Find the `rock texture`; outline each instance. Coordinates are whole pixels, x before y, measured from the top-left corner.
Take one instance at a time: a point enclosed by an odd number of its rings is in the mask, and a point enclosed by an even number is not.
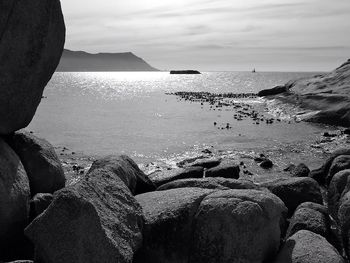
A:
[[[111,171],[94,169],[74,185],[58,191],[54,194],[54,199],[50,206],[25,229],[25,233],[35,245],[36,255],[35,262],[58,263],[66,263],[113,262],[128,263],[132,262],[134,254],[141,246],[142,240],[143,217],[141,208],[132,195],[129,189],[120,178]]]
[[[346,253],[349,258],[350,254],[350,192],[345,192],[342,197],[339,203],[338,215],[338,219],[342,237],[343,245]]]
[[[327,175],[326,180],[327,185],[329,185],[330,182],[335,174],[340,171],[347,169],[350,169],[350,155],[340,155],[334,159]]]
[[[154,191],[156,188],[152,181],[141,171],[136,163],[129,157],[125,155],[115,156],[117,155],[111,155],[106,157],[105,157],[95,161],[92,165],[89,171],[100,170],[104,170],[112,173],[119,177],[125,184],[130,190],[134,194],[140,194],[145,192]]]
[[[36,194],[30,201],[30,219],[31,221],[44,212],[51,203],[53,199],[53,195],[52,194],[44,193],[38,193],[40,194]]]
[[[40,102],[44,88],[54,72],[59,62],[62,53],[65,40],[65,27],[63,17],[59,0],[48,0],[34,1],[24,0],[22,1],[12,0],[1,1],[0,8],[0,107],[0,134],[8,134],[27,126],[31,121]]]
[[[274,263],[336,263],[344,263],[343,259],[336,249],[323,237],[310,231],[306,230],[301,230],[289,238],[283,246],[276,259]]]
[[[240,169],[239,164],[236,163],[236,162],[228,160],[224,160],[226,161],[223,161],[217,166],[211,168],[205,171],[205,177],[218,177],[229,178],[238,179],[240,175]]]
[[[7,141],[20,158],[28,175],[30,184],[31,194],[33,196],[38,193],[51,193],[64,187],[66,180],[61,163],[52,145],[44,139],[39,138],[27,132],[18,132],[13,135],[8,137]]]
[[[28,179],[26,173],[20,160],[13,150],[0,138],[0,259],[8,259],[19,254],[19,250],[18,247],[24,238],[23,231],[29,219],[29,206],[30,192]]]
[[[203,167],[197,166],[193,167],[191,167],[175,169],[162,171],[153,173],[154,174],[149,175],[150,178],[155,185],[159,187],[160,186],[176,180],[192,178],[202,178],[203,176],[203,171],[204,171]]]

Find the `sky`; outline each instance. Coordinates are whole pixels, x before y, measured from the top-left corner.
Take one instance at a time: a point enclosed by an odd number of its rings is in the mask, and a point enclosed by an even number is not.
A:
[[[132,52],[157,68],[165,70],[176,69],[196,69],[204,71],[246,71],[254,68],[258,71],[330,71],[350,58],[350,0],[172,0],[61,0],[67,31],[65,48],[73,50],[83,50],[91,53],[108,52]]]

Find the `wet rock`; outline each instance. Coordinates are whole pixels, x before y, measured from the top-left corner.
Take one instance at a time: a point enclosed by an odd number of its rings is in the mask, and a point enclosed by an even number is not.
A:
[[[239,177],[240,169],[239,164],[234,161],[230,160],[224,160],[217,166],[209,169],[205,171],[205,177],[218,177],[229,178],[238,179]]]
[[[191,251],[192,242],[193,222],[195,214],[203,198],[212,192],[212,190],[196,188],[180,188],[164,191],[152,192],[139,195],[135,197],[142,207],[145,218],[145,224],[143,234],[143,244],[134,261],[136,263],[154,263],[187,262]]]
[[[272,161],[268,159],[264,159],[259,165],[264,169],[269,169],[273,167],[273,163]]]
[[[121,178],[112,171],[104,169],[93,169],[75,184],[58,191],[54,194],[54,198],[50,206],[25,229],[25,233],[35,246],[35,262],[75,263],[104,262],[113,262],[128,263],[132,261],[135,252],[141,247],[142,239],[143,218],[141,208]]]
[[[30,123],[41,100],[43,90],[54,72],[58,64],[62,53],[65,40],[65,27],[63,17],[59,0],[25,1],[8,0],[1,3],[0,16],[0,95],[0,134],[8,134],[25,127]]]
[[[262,97],[263,96],[267,96],[276,95],[282,93],[289,91],[288,90],[286,86],[277,86],[275,87],[270,89],[266,89],[259,92],[258,91],[258,96]]]
[[[350,155],[340,155],[334,159],[331,166],[329,170],[328,177],[327,175],[326,182],[328,186],[333,176],[338,172],[346,169],[350,169]]]
[[[120,178],[130,190],[134,194],[140,194],[146,192],[155,191],[156,187],[150,179],[141,171],[136,163],[129,157],[125,155],[115,156],[114,154],[109,156],[105,157],[95,161],[90,168],[89,172],[96,170],[104,170],[112,172]]]
[[[195,216],[194,227],[193,247],[189,262],[250,262],[268,262],[277,253],[280,243],[280,221],[282,216],[286,209],[282,201],[274,195],[268,192],[253,190],[228,190],[226,191],[219,191],[209,195],[203,199]]]
[[[158,187],[162,185],[176,180],[194,178],[202,178],[203,176],[203,171],[204,171],[203,167],[197,166],[199,167],[191,167],[175,169],[157,172],[152,174],[149,176],[153,183]]]
[[[43,212],[44,212],[51,203],[53,199],[53,195],[52,194],[44,193],[38,193],[40,194],[36,194],[30,201],[30,219],[31,221],[34,219]]]
[[[316,203],[306,202],[298,206],[290,221],[289,227],[287,231],[287,238],[293,235],[300,230],[308,230],[312,232],[320,235],[329,240],[330,234],[330,221],[327,209],[325,206]]]
[[[38,193],[51,193],[65,187],[66,178],[60,161],[52,145],[44,139],[39,138],[27,132],[16,132],[13,136],[9,136],[7,140],[9,144],[14,150],[20,158],[28,175],[30,185],[31,195],[33,196]]]
[[[300,230],[288,239],[283,246],[276,259],[273,263],[331,263],[344,263],[343,259],[336,249],[322,236],[307,230]]]
[[[160,191],[178,188],[192,187],[221,190],[238,189],[259,189],[259,187],[251,181],[239,179],[239,180],[234,179],[220,178],[221,177],[214,178],[210,178],[191,179],[175,180],[177,181],[170,182],[159,187],[157,190]]]
[[[29,218],[29,208],[30,190],[27,176],[23,166],[19,158],[11,148],[0,138],[0,260],[10,260],[14,259],[22,253],[21,249],[21,245],[24,241],[23,231],[28,223]]]
[[[327,200],[329,211],[333,218],[336,220],[338,219],[338,214],[339,202],[343,193],[345,189],[348,184],[348,179],[350,175],[350,169],[349,169],[338,172],[334,175],[330,182],[327,194]]]
[[[295,177],[296,178],[283,179],[279,179],[272,181],[262,183],[261,186],[268,188],[272,193],[276,195],[284,202],[288,209],[289,214],[292,215],[297,207],[302,203],[307,202],[312,202],[320,204],[323,202],[320,188],[317,182],[311,178],[299,177],[301,178]]]

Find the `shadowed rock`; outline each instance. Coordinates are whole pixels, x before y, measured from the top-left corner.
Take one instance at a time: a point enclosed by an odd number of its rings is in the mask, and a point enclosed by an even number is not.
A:
[[[336,173],[343,170],[350,169],[350,155],[342,155],[337,157],[333,160],[333,161],[328,173],[326,180],[328,186],[333,177]]]
[[[9,0],[1,1],[0,8],[0,106],[0,134],[8,134],[25,127],[30,123],[40,102],[44,88],[50,79],[58,64],[62,53],[65,40],[65,27],[60,2],[59,0],[23,1]]]
[[[53,199],[53,195],[52,194],[44,193],[38,193],[40,194],[36,194],[30,201],[30,219],[31,221],[34,219],[43,212],[44,212],[51,203]]]
[[[234,161],[228,160],[223,160],[219,165],[209,169],[205,171],[205,176],[208,177],[220,177],[227,178],[238,179],[240,174],[240,169],[239,164]]]
[[[197,166],[193,167],[191,167],[175,169],[156,172],[150,175],[150,178],[155,185],[159,187],[160,186],[176,180],[192,178],[202,178],[203,176],[203,171],[204,171],[203,167]]]
[[[267,89],[259,91],[257,95],[261,97],[264,96],[268,96],[275,95],[286,92],[289,90],[285,87],[287,86],[277,86],[271,89]]]

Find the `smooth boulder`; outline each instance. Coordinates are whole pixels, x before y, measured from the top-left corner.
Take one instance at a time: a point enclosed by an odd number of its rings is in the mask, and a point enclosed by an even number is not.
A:
[[[53,193],[56,191],[65,187],[66,179],[62,166],[53,146],[46,140],[35,136],[27,132],[17,132],[13,135],[7,137],[7,141],[20,158],[28,175],[29,179],[31,194],[33,196],[38,193]]]
[[[31,221],[44,212],[51,203],[53,199],[53,195],[52,194],[44,193],[38,193],[40,194],[36,194],[30,201],[30,219]]]
[[[186,179],[191,178],[202,178],[203,176],[204,168],[200,166],[196,166],[194,167],[180,168],[169,170],[160,171],[149,175],[150,178],[154,184],[158,187],[160,186],[176,180]]]
[[[327,186],[330,183],[334,175],[338,172],[343,170],[350,169],[350,155],[341,155],[337,157],[333,160],[333,161],[328,173],[326,180]]]
[[[338,219],[341,232],[341,235],[343,243],[344,249],[348,257],[350,257],[350,191],[346,192],[344,192],[342,197],[341,198],[339,203],[340,203],[338,210]]]
[[[288,209],[291,216],[297,207],[302,203],[307,202],[312,202],[320,204],[323,202],[320,188],[317,182],[311,178],[305,177],[292,177],[294,178],[283,179],[279,179],[267,182],[262,183],[261,186],[268,188],[271,192],[277,196],[284,202]]]
[[[193,239],[193,246],[189,262],[194,263],[200,262],[215,263],[248,263],[269,262],[276,254],[280,245],[281,232],[280,225],[280,221],[287,209],[279,198],[268,192],[253,190],[229,190],[225,191],[218,191],[209,195],[203,199],[195,216]]]
[[[274,263],[339,263],[344,263],[343,259],[337,250],[322,236],[307,230],[300,230],[292,236],[288,238],[275,260]]]
[[[28,223],[29,217],[29,207],[30,193],[29,182],[23,166],[19,158],[11,148],[0,138],[0,260],[15,259],[14,257],[20,255],[20,248],[18,247],[23,242],[24,238],[23,231]]]
[[[35,262],[76,263],[114,262],[125,263],[132,262],[135,252],[141,247],[142,241],[143,217],[141,207],[136,201],[129,189],[119,177],[112,172],[101,169],[95,169],[87,174],[75,184],[56,192],[50,206],[25,229],[25,233],[35,246]]]
[[[238,179],[240,175],[240,169],[239,164],[238,164],[234,161],[228,160],[224,160],[217,166],[211,168],[205,171],[205,177],[218,177],[229,178]]]
[[[121,179],[134,195],[152,191],[153,191],[157,188],[150,179],[141,171],[136,163],[129,157],[125,155],[112,155],[96,160],[92,165],[89,171],[91,172],[95,170],[105,170],[113,173]]]
[[[36,1],[24,0],[20,1],[14,0],[1,1],[0,8],[0,93],[0,134],[8,134],[25,127],[29,124],[32,119],[41,100],[42,94],[45,87],[55,70],[59,62],[63,50],[65,39],[65,27],[60,2],[59,0],[44,0]]]

